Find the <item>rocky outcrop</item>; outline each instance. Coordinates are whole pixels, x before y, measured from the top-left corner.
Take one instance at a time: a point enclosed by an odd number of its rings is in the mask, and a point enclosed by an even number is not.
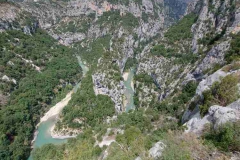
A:
[[[124,111],[123,106],[123,101],[122,96],[124,93],[124,86],[123,81],[117,82],[111,79],[113,78],[109,77],[108,76],[108,75],[104,73],[102,74],[98,74],[100,73],[92,75],[92,76],[94,87],[95,94],[98,95],[98,94],[107,95],[112,99],[115,104],[115,108],[117,112],[121,112]]]
[[[149,155],[156,160],[160,158],[158,157],[161,157],[163,151],[166,146],[163,142],[159,141],[160,142],[155,143],[153,147],[149,150]]]
[[[215,105],[215,106],[210,107],[209,112],[208,110],[209,114],[209,115],[213,117],[213,123],[215,128],[216,128],[227,122],[235,121],[239,119],[240,117],[240,112],[237,110],[233,109],[228,106],[227,107],[223,107]],[[235,102],[236,103],[232,106],[237,105],[235,104],[239,102]]]
[[[187,128],[186,132],[193,132],[199,135],[201,135],[202,131],[203,131],[206,124],[211,124],[216,128],[228,122],[233,122],[239,120],[240,120],[240,100],[239,100],[235,102],[234,102],[226,107],[224,107],[216,105],[210,107],[208,111],[208,114],[206,115],[202,118],[199,111],[193,115],[191,119],[186,123],[184,124],[188,127]]]
[[[15,79],[11,78],[10,78],[6,75],[5,75],[0,79],[7,82],[13,82],[15,85],[17,82]]]
[[[198,75],[209,69],[211,69],[214,65],[219,64],[221,65],[224,64],[225,61],[224,58],[225,55],[229,49],[230,45],[230,39],[229,39],[225,41],[224,41],[219,44],[218,44],[211,49],[207,54],[203,60],[201,62],[193,73],[194,75]]]
[[[36,29],[39,27],[38,22],[38,21],[34,19],[34,17],[28,13],[24,12],[24,10],[17,5],[15,5],[7,3],[1,3],[0,8],[0,32],[7,30],[15,29],[16,30],[21,30],[26,34],[30,35],[33,33],[35,33]]]
[[[198,52],[200,48],[204,47],[205,46],[200,46],[199,41],[200,40],[207,37],[208,38],[212,38],[212,41],[214,41],[213,39],[217,37],[213,37],[219,35],[218,39],[222,36],[226,36],[224,35],[228,27],[232,27],[228,24],[231,24],[232,14],[231,10],[228,8],[231,8],[233,4],[234,6],[234,1],[227,0],[225,1],[217,0],[210,3],[208,0],[204,0],[202,3],[202,8],[199,14],[198,20],[197,21],[192,27],[192,31],[194,35],[192,43],[192,49],[194,53]],[[218,11],[222,13],[220,14],[214,14]]]
[[[57,139],[61,139],[74,138],[81,133],[82,133],[82,130],[80,129],[72,129],[67,127],[63,127],[59,130],[58,131],[55,127],[55,124],[51,129],[51,134],[52,138]]]
[[[236,102],[227,106],[229,109],[227,110],[221,109],[218,113],[217,109],[214,109],[214,107],[210,107],[209,112],[208,110],[208,115],[202,118],[200,114],[199,106],[197,105],[193,110],[189,109],[187,109],[184,113],[182,117],[182,123],[186,123],[189,128],[193,128],[188,131],[192,130],[193,132],[197,132],[201,131],[206,123],[210,123],[211,122],[215,119],[219,119],[215,117],[217,117],[220,115],[222,115],[218,118],[224,117],[224,115],[225,113],[228,118],[228,113],[231,114],[230,111],[230,107],[231,108],[237,110],[238,110],[238,102],[240,101],[236,101]],[[226,77],[228,75],[239,73],[239,70],[227,72],[225,72],[220,69],[211,75],[210,75],[201,81],[198,86],[196,90],[196,94],[194,98],[192,98],[192,101],[194,101],[199,95],[201,99],[202,97],[202,93],[205,91],[210,89],[212,85],[216,82],[220,82],[222,78]],[[220,124],[217,124],[222,122],[220,121],[226,121],[224,120],[216,120],[214,121],[219,121],[221,122],[216,122],[217,126]],[[217,113],[214,118],[215,111]],[[236,106],[236,108],[232,107],[235,106]]]

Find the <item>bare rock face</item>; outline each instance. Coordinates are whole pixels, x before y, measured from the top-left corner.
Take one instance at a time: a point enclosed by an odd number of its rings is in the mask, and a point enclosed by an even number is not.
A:
[[[124,85],[122,81],[118,82],[111,80],[111,78],[106,75],[108,74],[104,73],[99,73],[92,75],[92,77],[94,86],[94,90],[96,95],[100,94],[104,95],[108,95],[112,100],[115,104],[115,108],[117,112],[122,112],[123,110],[123,106],[122,102],[123,102],[122,96],[124,92]]]
[[[228,75],[227,74],[227,73],[221,70],[216,71],[214,74],[213,74],[209,76],[205,79],[202,80],[199,84],[196,90],[196,94],[201,96],[203,91],[210,89],[210,88],[213,84],[213,83],[218,81],[219,83],[220,79],[221,78],[222,78]]]
[[[234,102],[227,106],[230,108],[235,110],[240,111],[240,99]]]
[[[230,45],[230,40],[226,40],[228,41],[223,41],[222,43],[218,44],[211,49],[207,54],[206,56],[198,66],[194,72],[192,73],[195,74],[200,74],[204,71],[211,68],[216,64],[222,64],[226,61],[224,61],[224,57],[226,53],[229,49]]]
[[[0,6],[0,32],[7,30],[15,29],[16,30],[21,30],[26,34],[30,34],[35,32],[38,27],[38,21],[36,20],[27,13],[25,13],[23,9],[20,7],[19,6],[6,3],[2,3]]]
[[[188,128],[184,131],[188,133],[188,132],[192,132],[197,134],[199,135],[201,134],[203,129],[205,128],[203,127],[207,124],[210,124],[212,122],[213,118],[212,116],[208,115],[207,115],[202,118],[199,111],[198,112],[194,114],[188,122],[184,124],[184,125]]]
[[[214,32],[215,35],[222,34],[227,27],[228,27],[231,16],[228,15],[232,14],[229,12],[229,8],[230,8],[232,4],[230,3],[233,3],[228,0],[224,1],[217,0],[210,3],[208,0],[205,0],[201,2],[202,4],[202,8],[199,14],[199,17],[197,22],[192,27],[192,31],[194,34],[193,40],[192,43],[192,49],[194,53],[197,53],[199,50],[201,46],[199,46],[198,41],[205,37],[208,33],[213,34],[209,32]],[[217,10],[221,10],[221,13],[225,13],[223,14],[215,14],[215,10],[216,12]],[[197,2],[200,3],[200,1]],[[213,29],[214,27],[214,31]]]
[[[1,4],[0,7],[0,19],[3,21],[14,21],[18,16],[18,15],[21,11],[21,9],[17,7],[6,3],[7,4]]]
[[[213,118],[213,123],[215,128],[216,128],[227,122],[229,122],[234,121],[240,118],[240,115],[238,111],[233,109],[229,108],[229,106],[226,107],[216,106],[217,105],[210,107],[209,112],[210,116],[214,117]]]
[[[166,146],[163,142],[160,141],[155,144],[154,145],[149,151],[150,156],[154,158],[155,159],[159,159],[157,158],[161,157],[163,151]]]

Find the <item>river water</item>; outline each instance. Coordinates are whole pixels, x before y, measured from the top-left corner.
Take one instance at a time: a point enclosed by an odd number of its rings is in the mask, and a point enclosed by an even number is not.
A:
[[[33,145],[33,148],[40,147],[46,144],[52,143],[53,144],[59,144],[66,143],[67,141],[67,139],[56,139],[51,137],[51,129],[57,121],[57,116],[55,116],[48,119],[48,120],[43,122],[38,126],[37,131],[38,132],[37,136]],[[126,105],[125,107],[127,112],[132,109],[134,109],[134,103],[133,99],[134,91],[131,84],[133,79],[134,74],[134,70],[130,70],[126,81],[124,81],[124,84],[126,88],[125,93],[124,92],[127,102],[126,100]],[[88,69],[88,68],[81,59],[80,56],[77,56],[78,61],[81,68],[82,68],[83,74],[84,75],[87,73]],[[73,91],[76,92],[80,86],[81,83],[79,83],[74,87]],[[28,160],[32,160],[32,154],[28,159]]]
[[[134,98],[133,100],[134,93],[133,84],[132,80],[133,82],[134,73],[134,69],[131,69],[129,72],[128,76],[126,81],[124,81],[124,85],[126,89],[124,93],[127,101],[125,108],[126,108],[126,112],[128,112],[130,110],[135,108],[134,103]]]
[[[41,147],[42,146],[46,144],[52,143],[53,144],[59,144],[66,143],[67,141],[67,139],[58,139],[52,138],[51,133],[51,129],[55,124],[57,121],[57,116],[55,116],[48,119],[48,120],[41,123],[40,124],[37,129],[38,134],[33,144],[33,148]],[[88,71],[88,67],[83,63],[80,57],[81,56],[77,56],[78,61],[79,65],[82,69],[83,74],[84,76],[87,72]],[[76,93],[78,89],[79,88],[81,83],[79,83],[74,87],[73,91]],[[32,160],[32,155],[29,156],[28,160]]]

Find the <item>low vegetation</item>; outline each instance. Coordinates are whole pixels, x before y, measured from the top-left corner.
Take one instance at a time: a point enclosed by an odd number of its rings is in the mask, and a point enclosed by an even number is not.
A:
[[[229,63],[231,63],[233,61],[239,61],[240,59],[240,31],[238,34],[234,35],[232,35],[232,39],[233,38],[231,42],[231,45],[229,51],[226,55],[225,58],[228,62]]]
[[[182,40],[186,40],[192,38],[192,34],[191,29],[192,25],[196,22],[197,18],[198,17],[194,14],[189,14],[182,19],[175,25],[169,28],[169,29],[165,34],[165,36],[169,41],[171,43],[177,42]]]
[[[174,49],[170,48],[165,48],[165,46],[161,44],[162,45],[155,45],[151,50],[151,54],[157,56],[162,56],[170,58],[172,57],[175,51]]]
[[[148,86],[152,85],[154,82],[153,78],[150,76],[151,75],[140,73],[142,74],[139,74],[135,75],[134,80],[140,82],[141,82],[147,85]]]
[[[182,114],[182,109],[183,111],[186,107],[186,105],[191,99],[195,94],[197,86],[197,83],[193,81],[191,81],[185,85],[181,91],[182,92],[178,92],[175,97],[172,98],[174,99],[167,99],[164,101],[160,103],[158,102],[154,104],[154,108],[155,108],[159,111],[163,113],[173,115],[179,118],[180,118]]]
[[[102,16],[98,19],[96,23],[100,24],[103,28],[105,24],[106,25],[110,25],[111,30],[112,29],[116,29],[116,27],[123,26],[125,29],[130,30],[134,28],[139,25],[138,19],[132,14],[128,12],[121,15],[119,10],[115,11],[116,10],[112,11],[104,12]]]
[[[210,89],[203,92],[203,97],[204,97],[201,107],[200,105],[201,115],[204,116],[207,112],[208,114],[208,110],[212,105],[216,105],[225,106],[235,101],[239,98],[238,88],[237,85],[239,81],[239,78],[236,76],[232,75],[228,75],[221,80],[221,82],[215,82]]]
[[[107,35],[97,39],[90,43],[88,47],[82,47],[81,44],[76,44],[76,46],[75,46],[81,54],[81,56],[85,62],[86,61],[88,64],[95,65],[96,65],[99,58],[103,56],[105,54],[109,52],[106,52],[110,50],[110,42],[111,36],[109,35]]]
[[[212,144],[213,144],[218,148],[223,151],[227,152],[231,151],[232,152],[239,152],[240,150],[240,121],[236,121],[238,122],[230,122],[221,126],[217,128],[215,128],[212,126],[208,129],[205,132],[204,137],[207,144],[211,143]]]
[[[116,123],[117,126],[123,125],[126,127],[124,128],[129,128],[130,126],[134,126],[138,128],[143,132],[145,131],[149,131],[152,127],[151,122],[151,116],[154,114],[144,114],[144,110],[143,109],[139,109],[141,110],[134,111],[127,113],[122,113],[122,114],[118,116],[118,119]]]

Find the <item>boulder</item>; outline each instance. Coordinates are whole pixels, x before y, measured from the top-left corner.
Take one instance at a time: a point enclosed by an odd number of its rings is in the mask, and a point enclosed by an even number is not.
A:
[[[142,160],[141,157],[137,157],[135,160]]]
[[[228,122],[233,122],[239,120],[240,120],[240,99],[232,103],[226,107],[224,107],[216,105],[210,107],[208,111],[208,114],[206,115],[202,118],[199,111],[192,116],[189,121],[184,124],[186,127],[187,125],[187,130],[184,132],[191,132],[201,135],[205,125],[209,123],[210,124],[214,125],[214,128],[217,128],[222,125]]]
[[[149,151],[150,156],[154,158],[155,159],[159,159],[157,158],[161,157],[163,151],[166,146],[163,142],[160,141],[156,143]]]
[[[215,129],[216,128],[223,124],[227,122],[235,121],[237,118],[237,113],[238,111],[234,109],[228,108],[230,107],[224,107],[215,105],[211,107],[210,106],[208,113],[209,111],[209,115],[213,117],[213,121],[212,121],[214,125]]]
[[[187,133],[192,132],[198,135],[202,135],[201,134],[203,130],[205,125],[208,124],[212,123],[213,117],[209,115],[207,115],[202,118],[200,114],[200,112],[197,112],[188,122],[184,124],[187,128],[187,130],[185,132]]]
[[[236,101],[227,106],[229,108],[234,109],[240,112],[240,99]]]

